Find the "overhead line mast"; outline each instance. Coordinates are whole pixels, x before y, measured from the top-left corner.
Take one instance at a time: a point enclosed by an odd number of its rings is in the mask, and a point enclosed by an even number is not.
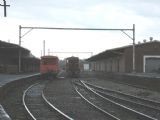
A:
[[[46,29],[61,30],[84,30],[89,31],[87,30],[92,31],[120,31],[127,35],[133,42],[133,56],[132,63],[133,61],[132,65],[133,63],[132,70],[133,74],[135,71],[135,24],[133,24],[133,28],[129,29],[113,29],[97,28],[71,28],[55,27],[27,27],[19,26],[19,47],[21,44],[21,38],[28,34],[30,32],[34,29]],[[21,29],[30,29],[23,35],[21,35]],[[19,54],[19,72],[21,69],[21,54]],[[128,35],[125,31],[131,31],[133,32],[132,36]]]

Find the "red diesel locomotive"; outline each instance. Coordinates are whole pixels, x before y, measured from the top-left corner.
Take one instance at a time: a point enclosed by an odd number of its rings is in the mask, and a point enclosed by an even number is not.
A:
[[[59,60],[57,56],[43,56],[41,57],[40,68],[40,72],[42,75],[49,76],[53,76],[53,77],[57,75],[59,71],[59,64],[58,66]]]

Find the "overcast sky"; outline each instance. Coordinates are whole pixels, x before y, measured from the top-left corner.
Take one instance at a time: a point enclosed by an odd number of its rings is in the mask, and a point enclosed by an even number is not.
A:
[[[132,29],[134,23],[135,24],[136,32],[136,43],[139,41],[143,41],[144,39],[149,40],[149,37],[152,37],[157,40],[160,40],[160,0],[6,0],[10,7],[7,8],[7,18],[3,17],[3,7],[0,6],[0,40],[18,44],[19,38],[19,25],[26,27],[38,26],[45,27],[69,27],[92,28],[112,28],[121,29],[123,28]],[[47,41],[46,42],[46,54],[48,54],[48,50],[51,52],[93,52],[94,55],[108,49],[119,47],[126,45],[132,44],[132,40],[120,31],[79,31],[45,30],[32,30],[31,32],[22,38],[22,46],[30,50],[35,56],[40,57],[43,49],[43,40]],[[84,58],[90,57],[90,54],[80,54],[76,53],[72,54],[62,54],[54,53],[54,55],[57,55],[61,58],[72,55]],[[26,29],[22,29],[22,35],[29,31]],[[126,32],[132,37],[132,32]],[[0,4],[3,4],[3,0],[0,0]]]

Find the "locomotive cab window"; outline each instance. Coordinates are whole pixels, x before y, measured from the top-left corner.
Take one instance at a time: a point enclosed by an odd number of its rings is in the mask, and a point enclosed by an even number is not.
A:
[[[45,65],[53,64],[57,64],[57,63],[56,59],[43,59],[42,64]]]

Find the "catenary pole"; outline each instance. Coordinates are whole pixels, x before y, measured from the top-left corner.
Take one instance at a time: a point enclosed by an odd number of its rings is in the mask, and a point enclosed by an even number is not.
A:
[[[21,24],[19,27],[19,57],[18,68],[19,74],[21,71]]]
[[[43,56],[45,56],[45,39],[43,42]]]
[[[20,30],[21,31],[21,29],[30,29],[30,31],[29,32],[34,29],[46,29],[61,30],[88,30],[86,31],[90,30],[93,31],[91,30],[96,31],[121,31],[127,35],[127,36],[133,40],[133,54],[132,52],[133,56],[133,61],[132,59],[133,63],[132,72],[136,72],[135,69],[135,24],[133,24],[133,28],[131,29],[107,29],[103,28],[105,29],[101,28],[68,28],[54,27],[22,27],[21,25]],[[132,37],[131,37],[126,33],[123,31],[132,31],[133,33]],[[21,33],[19,39],[20,39],[21,42]],[[27,33],[25,35],[29,33],[27,31]],[[20,34],[21,32],[19,32]]]
[[[135,24],[133,24],[133,71],[131,72],[135,73],[136,72],[135,69]]]

